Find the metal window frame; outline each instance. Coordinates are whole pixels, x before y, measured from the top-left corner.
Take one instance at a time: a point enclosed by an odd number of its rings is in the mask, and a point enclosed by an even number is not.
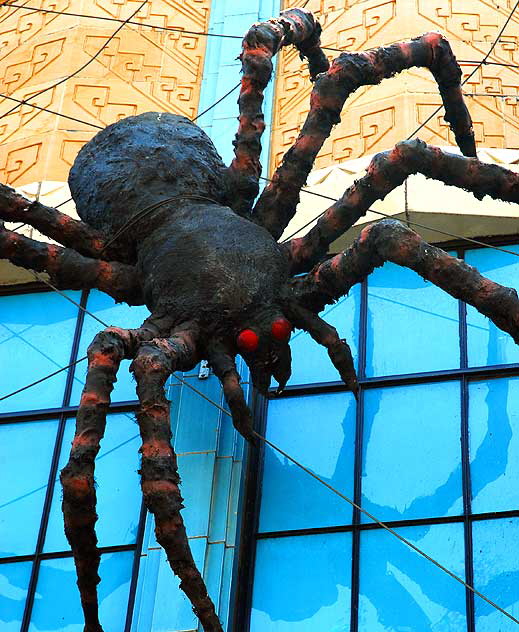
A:
[[[472,513],[469,449],[469,386],[471,382],[519,376],[519,363],[469,367],[468,362],[468,345],[466,304],[458,300],[459,323],[460,365],[455,369],[384,376],[366,377],[368,278],[361,283],[361,295],[358,349],[358,361],[359,393],[356,416],[354,470],[354,501],[361,505],[364,408],[364,393],[368,389],[449,381],[456,381],[460,384],[461,441],[463,513],[455,516],[439,516],[385,522],[392,528],[458,523],[463,524],[465,551],[465,580],[472,586],[474,579],[474,569],[472,530],[472,522],[509,518],[519,518],[519,510],[479,513]],[[350,632],[359,632],[358,610],[360,591],[360,537],[362,532],[381,528],[377,523],[361,523],[358,509],[353,509],[352,524],[327,527],[259,532],[259,513],[261,502],[264,455],[264,445],[256,450],[249,448],[247,462],[243,521],[238,562],[238,588],[235,595],[232,632],[250,632],[250,626],[257,541],[262,539],[346,532],[352,532]],[[348,390],[341,381],[292,385],[275,398],[339,392]],[[445,250],[456,251],[459,258],[464,259],[466,251],[481,250],[484,246],[472,246],[462,239],[436,244]],[[466,588],[466,632],[475,632],[475,617],[474,594]],[[256,428],[264,435],[267,426],[268,400],[254,409]],[[478,237],[482,242],[497,246],[518,245],[519,240],[510,236]]]

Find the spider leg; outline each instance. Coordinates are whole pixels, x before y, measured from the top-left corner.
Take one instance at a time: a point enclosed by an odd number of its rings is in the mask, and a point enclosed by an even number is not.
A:
[[[318,77],[311,95],[311,107],[301,131],[293,146],[288,150],[269,184],[264,189],[253,210],[253,215],[275,238],[279,238],[293,216],[299,200],[299,195],[319,151],[335,124],[339,123],[341,110],[348,96],[361,86],[377,84],[403,70],[415,67],[427,67],[436,79],[445,109],[445,120],[449,122],[461,151],[468,156],[476,156],[476,150],[471,118],[464,102],[460,82],[462,72],[447,40],[438,33],[429,33],[409,41],[358,53],[342,53],[332,64],[329,70]]]
[[[4,258],[21,267],[38,271],[46,271],[55,285],[61,289],[82,289],[97,288],[105,292],[120,302],[124,301],[131,305],[140,305],[144,303],[141,286],[134,266],[116,262],[111,262],[85,257],[72,249],[30,239],[13,231],[4,229],[0,221],[0,258]]]
[[[289,301],[283,308],[287,315],[295,326],[308,332],[313,339],[319,344],[325,347],[332,362],[338,371],[342,380],[348,388],[357,398],[358,390],[358,382],[352,354],[350,347],[344,339],[340,339],[335,328],[328,324],[316,314],[305,308],[295,301]]]
[[[173,371],[192,369],[198,360],[196,345],[198,330],[195,324],[187,323],[174,329],[170,338],[156,338],[141,346],[131,366],[137,381],[137,390],[140,406],[137,416],[142,439],[141,483],[145,504],[155,518],[155,531],[157,540],[165,550],[171,568],[181,581],[180,586],[189,598],[205,632],[224,632],[201,576],[194,562],[180,511],[183,507],[183,499],[179,491],[180,478],[178,473],[176,456],[171,443],[170,406],[165,396],[164,387],[167,378]]]
[[[54,208],[46,206],[37,201],[32,201],[27,199],[8,186],[0,184],[0,220],[8,222],[21,222],[29,224],[48,237],[87,256],[95,258],[107,257],[127,263],[131,263],[125,253],[117,249],[115,245],[105,248],[105,235],[81,221],[74,219]]]
[[[317,266],[308,274],[291,281],[293,291],[298,302],[317,312],[347,293],[352,286],[361,281],[377,267],[388,261],[410,268],[454,297],[472,305],[495,323],[497,327],[510,334],[519,345],[519,299],[516,291],[498,284],[482,276],[475,268],[437,248],[426,243],[419,235],[396,220],[382,220],[363,229],[359,237],[348,249]]]
[[[241,214],[248,214],[259,191],[258,181],[261,174],[260,154],[261,150],[261,139],[265,126],[262,110],[263,92],[271,77],[272,71],[272,57],[284,46],[291,44],[297,47],[301,55],[307,58],[312,79],[319,73],[328,70],[329,64],[319,45],[320,26],[311,13],[303,9],[291,9],[282,12],[281,16],[252,26],[243,39],[241,57],[243,74],[239,99],[239,127],[234,143],[235,157],[228,169],[229,185],[232,194],[231,207]]]
[[[100,581],[98,571],[100,559],[95,531],[96,514],[96,494],[94,482],[94,462],[104,433],[111,392],[121,360],[132,355],[138,341],[153,337],[153,333],[149,329],[127,330],[109,328],[96,335],[88,350],[88,372],[76,420],[76,430],[68,463],[59,475],[63,488],[63,510],[66,536],[71,546],[77,571],[78,583],[85,620],[85,632],[103,632],[98,617],[97,585]]]
[[[228,404],[232,417],[233,424],[236,429],[244,438],[253,443],[254,442],[252,413],[247,405],[243,391],[240,385],[240,379],[232,353],[223,346],[216,344],[209,346],[207,359],[215,374],[220,379],[223,389],[225,398]]]
[[[506,201],[519,202],[519,175],[496,165],[479,162],[476,158],[469,158],[444,152],[439,148],[430,146],[419,140],[401,142],[393,149],[376,155],[369,164],[366,175],[349,187],[343,196],[325,212],[314,227],[303,237],[292,239],[287,245],[291,261],[291,273],[307,271],[327,253],[328,246],[367,212],[374,202],[382,199],[390,192],[403,183],[409,175],[417,173],[472,192],[480,200],[486,195]]]

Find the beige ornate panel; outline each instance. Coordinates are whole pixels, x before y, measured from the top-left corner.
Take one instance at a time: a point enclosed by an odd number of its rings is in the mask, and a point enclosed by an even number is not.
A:
[[[475,67],[465,62],[482,60],[513,7],[514,0],[311,0],[307,5],[318,17],[323,27],[322,46],[348,51],[357,51],[388,44],[432,30],[439,30],[447,36],[459,60],[464,62],[463,69],[465,79]],[[427,119],[441,102],[435,83],[427,71],[415,69],[376,86],[362,88],[347,101],[341,123],[334,129],[333,137],[326,142],[316,162],[317,168],[382,150],[405,138]],[[519,69],[486,64],[466,83],[465,89],[479,144],[496,148],[519,148]],[[311,87],[306,70],[294,50],[284,49],[280,55],[277,73],[271,156],[271,167],[277,166],[299,132],[308,110]],[[491,57],[492,61],[519,65],[519,14],[511,20]],[[440,112],[420,131],[419,136],[428,142],[443,145],[453,145],[454,140]],[[299,5],[295,0],[285,0],[285,8]],[[331,59],[340,52],[325,51]]]
[[[153,30],[138,23],[178,28],[188,31],[207,31],[210,0],[150,0],[133,24],[126,25],[93,62],[72,79],[30,100],[32,104],[103,127],[123,117],[150,110],[169,111],[193,117],[197,111],[206,42],[206,37],[173,31]],[[67,12],[84,13],[103,20],[25,11],[11,7],[0,8],[0,93],[24,100],[77,70],[99,50],[121,23],[114,20],[126,19],[139,5],[142,0],[34,0],[29,6]],[[98,130],[87,124],[73,121],[23,104],[0,119],[0,179],[16,186],[38,181],[65,181],[70,167],[78,150]],[[0,104],[0,116],[14,108],[15,102],[4,99]]]

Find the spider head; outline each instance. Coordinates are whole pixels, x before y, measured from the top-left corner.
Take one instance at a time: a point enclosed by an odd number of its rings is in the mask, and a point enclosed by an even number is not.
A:
[[[291,374],[291,358],[289,342],[293,326],[278,309],[270,309],[260,315],[246,321],[236,332],[235,343],[237,352],[243,356],[251,372],[251,377],[254,385],[261,393],[266,394],[270,385],[271,377],[275,378],[279,385],[278,392],[283,389]]]

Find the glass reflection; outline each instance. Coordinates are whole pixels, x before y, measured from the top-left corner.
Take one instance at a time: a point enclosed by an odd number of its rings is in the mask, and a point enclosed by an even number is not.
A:
[[[334,381],[340,381],[340,376],[330,360],[325,348],[313,341],[308,333],[298,330],[292,337],[290,343],[292,358],[292,374],[288,385]],[[334,305],[327,307],[320,315],[325,321],[336,328],[341,338],[345,338],[351,349],[356,364],[358,357],[357,347],[358,341],[360,306],[360,286],[358,285],[352,288],[348,296],[342,299]]]
[[[333,534],[292,537],[260,540],[257,545],[250,632],[349,632],[350,626],[351,582],[351,534]]]
[[[105,322],[111,325],[126,328],[138,328],[150,313],[145,306],[136,306],[130,307],[125,304],[115,304],[114,299],[97,290],[92,290],[88,298],[87,309],[95,314]],[[118,371],[117,378],[111,397],[111,402],[136,400],[135,383],[129,371],[130,360],[123,360]],[[86,355],[87,349],[95,336],[102,328],[98,321],[86,315],[84,321],[78,353],[78,358]],[[71,398],[71,405],[78,405],[85,381],[87,366],[85,361],[76,367]]]
[[[496,511],[503,511],[515,509],[519,506],[519,411],[516,406],[519,399],[519,378],[475,382],[469,385],[469,415],[472,497],[472,509],[473,513]]]
[[[458,302],[448,294],[431,283],[425,281],[413,271],[387,262],[383,267],[370,275],[368,279],[368,320],[366,370],[366,376],[402,374],[456,368],[460,366],[459,345],[459,325]]]
[[[353,494],[353,472],[356,404],[352,393],[336,393],[332,394],[284,398],[270,401],[268,411],[267,438],[350,498]],[[268,531],[337,525],[351,523],[352,510],[350,505],[324,487],[302,470],[270,448],[266,446],[260,517],[260,531]]]
[[[488,319],[468,304],[467,312],[468,357],[470,366],[479,366],[519,362],[519,348],[508,334],[500,330]],[[471,265],[476,267],[483,275],[496,282],[509,287],[519,288],[517,281],[519,274],[519,259],[514,255],[485,248],[466,251],[465,260]],[[506,249],[519,253],[519,245],[509,245]]]
[[[45,421],[13,423],[0,426],[0,460],[2,476],[2,483],[0,487],[0,557],[33,554],[35,550],[48,483],[51,461],[56,437],[58,422],[54,419]]]
[[[43,560],[40,569],[29,630],[33,632],[83,632],[84,622],[76,580],[76,574],[73,558],[60,558],[49,560]],[[105,629],[111,632],[124,632],[133,559],[133,552],[119,553],[106,554],[101,557],[100,572],[101,582],[98,587],[101,620]]]
[[[477,521],[473,523],[474,568],[474,586],[479,591],[519,620],[519,598],[517,588],[519,584],[519,556],[517,552],[517,543],[519,539],[519,518],[505,520]],[[517,624],[498,611],[489,604],[476,596],[475,600],[476,632],[515,632],[518,628]]]
[[[359,623],[359,629],[368,632],[398,631],[407,632],[466,632],[465,599],[464,587],[392,535],[382,530],[361,532]],[[397,529],[396,531],[464,580],[464,536],[462,523]]]
[[[0,565],[0,620],[2,632],[19,632],[24,612],[26,596],[28,588],[32,564],[32,562],[23,562],[21,563],[10,563]]]
[[[124,414],[108,415],[106,432],[102,442],[102,447],[96,459],[95,469],[98,519],[96,530],[100,547],[134,543],[136,538],[141,502],[140,486],[137,471],[139,467],[138,450],[141,443],[138,429],[130,415]],[[70,550],[64,534],[63,519],[61,508],[62,491],[58,477],[55,482],[54,492],[44,548],[44,552]],[[62,469],[68,461],[70,448],[75,428],[75,418],[67,419],[58,471]]]
[[[45,376],[67,365],[70,360],[70,352],[79,308],[55,293],[37,293],[0,297],[0,309],[2,316],[0,327],[0,350],[3,360],[0,364],[0,380],[3,395],[22,387],[34,379]],[[63,371],[43,382],[32,387],[29,392],[24,391],[0,402],[0,412],[24,410],[37,410],[62,405],[67,372]],[[80,292],[66,291],[66,295],[78,302],[80,298]]]
[[[363,451],[362,506],[380,519],[386,521],[449,515],[462,513],[461,459],[460,438],[460,391],[458,382],[446,382],[368,390],[365,395],[365,410]],[[370,522],[369,518],[362,516],[363,522]]]

